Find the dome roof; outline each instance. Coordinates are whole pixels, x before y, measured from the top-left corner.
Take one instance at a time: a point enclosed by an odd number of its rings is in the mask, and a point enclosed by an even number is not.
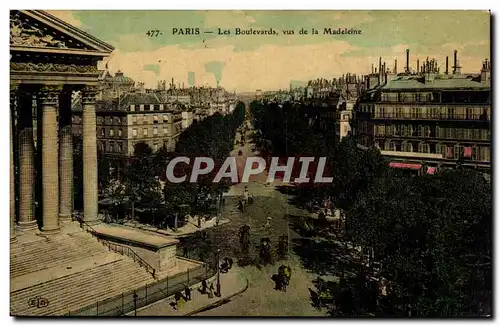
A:
[[[119,69],[115,74],[115,76],[111,77],[112,76],[107,77],[107,79],[114,83],[119,84],[126,84],[130,85],[135,84],[134,80],[128,77],[124,76],[123,71],[122,73]]]

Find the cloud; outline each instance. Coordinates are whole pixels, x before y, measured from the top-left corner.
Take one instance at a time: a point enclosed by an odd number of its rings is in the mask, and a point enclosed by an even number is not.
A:
[[[144,81],[147,87],[155,87],[158,79],[175,80],[180,83],[188,83],[188,71],[195,73],[197,85],[216,85],[217,80],[223,86],[232,90],[247,91],[262,89],[288,88],[290,80],[307,80],[321,77],[332,78],[348,72],[362,74],[370,72],[372,63],[377,64],[380,56],[391,70],[397,58],[398,71],[402,71],[405,64],[407,47],[411,50],[410,65],[415,68],[417,58],[422,62],[427,56],[437,59],[442,68],[447,54],[451,58],[455,49],[459,51],[459,58],[463,71],[478,72],[483,59],[490,56],[490,17],[488,12],[480,11],[77,11],[56,13],[64,20],[71,20],[93,35],[113,45],[116,49],[108,61],[112,72],[119,69],[137,81]],[[272,28],[279,32],[279,36],[247,35],[233,35],[225,36],[213,34],[185,35],[172,35],[172,29],[187,27],[205,29],[215,31],[219,28],[266,29]],[[353,28],[362,30],[362,35],[322,35],[323,28]],[[309,31],[307,35],[283,35],[282,30],[289,29],[297,31],[303,28]],[[163,34],[156,37],[147,36],[146,31],[157,28]],[[316,35],[311,34],[313,27],[321,32]]]
[[[82,22],[74,16],[74,11],[53,10],[48,10],[47,12],[68,23],[76,27],[80,27],[82,26]]]

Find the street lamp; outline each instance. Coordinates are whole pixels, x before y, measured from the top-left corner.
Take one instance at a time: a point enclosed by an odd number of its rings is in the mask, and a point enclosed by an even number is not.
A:
[[[220,253],[220,249],[217,249],[216,252],[216,258],[217,278],[216,291],[215,296],[219,297],[221,296],[221,292],[220,275],[219,258]]]

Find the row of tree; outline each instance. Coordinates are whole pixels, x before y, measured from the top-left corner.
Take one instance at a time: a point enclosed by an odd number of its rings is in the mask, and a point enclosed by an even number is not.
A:
[[[333,183],[327,187],[305,193],[320,199],[329,195],[336,206],[345,212],[345,240],[362,248],[368,255],[370,268],[360,268],[358,275],[367,277],[373,274],[374,263],[380,267],[380,275],[387,280],[387,295],[381,296],[380,292],[369,300],[358,300],[357,308],[341,313],[346,315],[375,314],[382,315],[439,317],[450,316],[475,316],[491,314],[492,290],[491,232],[492,228],[492,189],[481,173],[460,168],[431,175],[412,177],[402,175],[390,168],[377,148],[359,149],[355,136],[348,136],[334,146],[327,146],[335,141],[329,135],[320,132],[306,122],[308,118],[291,104],[283,105],[253,102],[251,106],[254,123],[264,139],[271,143],[268,150],[289,156],[306,153],[316,156],[327,156],[329,168],[333,173]],[[368,282],[357,282],[357,296],[367,293]]]
[[[171,159],[180,155],[190,157],[203,156],[212,158],[217,164],[228,156],[232,150],[237,128],[242,124],[245,114],[245,106],[241,101],[231,114],[223,115],[216,113],[199,122],[195,122],[181,133],[174,152],[169,152],[165,145],[155,152],[144,142],[136,143],[133,155],[125,158],[113,159],[103,153],[98,153],[98,163],[100,203],[100,212],[105,213],[111,220],[122,220],[128,217],[139,218],[142,222],[161,226],[177,224],[173,222],[175,213],[193,213],[197,210],[207,208],[204,200],[209,196],[213,198],[222,191],[227,184],[215,184],[208,181],[208,176],[197,183],[189,183],[171,184],[166,179],[166,171],[168,163]],[[74,165],[75,209],[79,210],[83,207],[82,184],[82,161],[81,138],[75,137]]]

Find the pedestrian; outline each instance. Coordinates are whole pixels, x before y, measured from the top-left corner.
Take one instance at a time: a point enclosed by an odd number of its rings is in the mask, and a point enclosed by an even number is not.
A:
[[[181,296],[179,292],[175,293],[174,298],[175,302],[174,300],[174,309],[177,310],[179,309],[179,301]]]
[[[232,258],[228,258],[227,260],[229,267],[229,269],[231,269],[233,264],[233,262]]]
[[[208,294],[208,296],[211,300],[214,296],[214,288],[213,283],[211,283],[209,289]]]
[[[191,291],[188,285],[187,287],[186,285],[185,290],[185,296],[187,301],[190,301],[191,299]]]
[[[205,294],[207,291],[207,284],[206,280],[202,280],[201,284],[201,288],[200,292],[203,294]]]

